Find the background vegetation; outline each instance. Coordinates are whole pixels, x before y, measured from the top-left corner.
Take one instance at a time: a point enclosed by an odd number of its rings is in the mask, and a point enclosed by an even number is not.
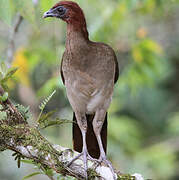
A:
[[[115,50],[118,58],[120,69],[120,78],[116,85],[112,103],[109,110],[109,128],[108,155],[114,166],[122,172],[131,174],[135,172],[143,174],[146,179],[150,179],[175,180],[179,179],[179,85],[179,12],[179,0],[173,0],[84,0],[76,0],[84,10],[86,16],[90,38],[94,41],[102,41],[111,45]],[[34,117],[38,116],[39,110],[38,106],[42,100],[56,89],[56,93],[46,107],[45,111],[57,110],[55,116],[65,119],[71,119],[72,115],[72,110],[67,100],[65,90],[60,78],[59,72],[60,62],[65,46],[65,33],[66,27],[64,23],[57,19],[42,19],[43,13],[49,9],[57,0],[0,0],[0,62],[4,61],[8,66],[19,67],[19,69],[16,73],[13,81],[8,81],[9,93],[14,102],[30,107]],[[24,164],[20,169],[17,168],[16,163],[11,156],[11,152],[4,152],[0,154],[0,180],[17,180],[34,171],[33,166]],[[41,132],[52,142],[68,147],[72,147],[71,132],[71,124],[65,124],[58,127],[49,127]],[[20,14],[23,18],[17,33],[14,33],[14,28]],[[33,179],[47,179],[44,175],[33,176]],[[36,118],[30,122],[33,124]]]

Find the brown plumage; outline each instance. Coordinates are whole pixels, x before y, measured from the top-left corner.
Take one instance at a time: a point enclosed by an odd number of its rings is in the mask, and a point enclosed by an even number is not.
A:
[[[62,1],[53,6],[48,12],[44,13],[44,17],[56,17],[65,21],[67,25],[66,49],[63,55],[61,66],[61,77],[66,88],[67,96],[74,112],[73,120],[78,123],[73,123],[73,139],[74,149],[83,155],[85,169],[87,169],[87,156],[91,156],[105,162],[115,174],[110,163],[106,158],[105,154],[107,146],[107,110],[110,104],[112,97],[114,85],[118,78],[119,73],[116,55],[111,47],[103,43],[89,41],[84,13],[81,8],[75,2],[69,1]]]

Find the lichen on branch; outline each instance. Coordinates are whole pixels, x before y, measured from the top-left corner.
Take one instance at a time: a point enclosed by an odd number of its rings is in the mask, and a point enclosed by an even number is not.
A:
[[[53,179],[53,172],[51,176],[46,173],[52,171],[58,174],[67,175],[75,177],[78,179],[85,179],[85,173],[83,168],[83,164],[81,160],[74,161],[70,166],[67,166],[68,162],[75,156],[78,154],[78,153],[70,149],[62,147],[58,145],[54,145],[49,142],[45,137],[43,137],[39,131],[38,126],[33,127],[28,124],[27,119],[28,108],[24,108],[19,105],[13,105],[8,97],[5,101],[0,100],[0,151],[9,150],[15,151],[16,159],[18,159],[18,165],[20,168],[20,157],[32,160],[33,164],[40,164],[39,169],[43,170],[47,176],[51,179]],[[109,168],[101,165],[94,169],[94,166],[96,166],[96,161],[91,161],[90,159],[89,164],[88,179],[109,179],[113,176]],[[136,178],[130,175],[125,175],[119,174],[117,179],[130,180],[135,180]],[[0,85],[0,96],[3,96],[4,91]]]

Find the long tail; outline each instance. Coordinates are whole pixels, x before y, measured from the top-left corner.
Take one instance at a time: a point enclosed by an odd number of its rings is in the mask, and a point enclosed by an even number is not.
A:
[[[87,134],[86,136],[87,148],[90,155],[94,158],[98,159],[100,155],[100,152],[97,140],[93,130],[92,121],[94,117],[94,115],[86,115],[87,120],[88,124]],[[80,152],[82,151],[83,142],[82,141],[82,135],[75,116],[75,113],[73,113],[73,122],[74,120],[73,127],[73,147],[75,151]],[[106,112],[105,120],[101,131],[101,136],[104,150],[106,153],[107,147],[107,114]]]

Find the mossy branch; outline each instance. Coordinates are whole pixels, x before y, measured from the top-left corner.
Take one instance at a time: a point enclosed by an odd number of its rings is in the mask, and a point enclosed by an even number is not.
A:
[[[28,124],[27,119],[23,117],[21,113],[17,110],[16,106],[14,106],[8,98],[4,101],[0,101],[0,113],[4,113],[7,115],[3,117],[5,118],[0,118],[0,152],[8,149],[13,151],[24,158],[31,159],[35,164],[40,164],[39,168],[47,172],[50,170],[63,175],[67,175],[75,177],[78,179],[85,179],[85,174],[82,161],[78,160],[73,163],[68,167],[66,165],[77,153],[70,149],[65,148],[57,145],[53,145],[44,138],[39,131],[37,127],[33,127]],[[89,171],[88,173],[89,179],[105,179],[106,173],[110,173],[110,169],[106,167],[101,165],[97,169],[92,169],[93,165],[97,162],[89,161]],[[119,175],[117,179],[132,180],[137,179],[133,176],[127,175]],[[0,85],[0,96],[3,96],[4,92]],[[52,176],[48,178],[53,179]],[[20,163],[19,157],[19,163]],[[20,164],[17,165],[20,166]]]

